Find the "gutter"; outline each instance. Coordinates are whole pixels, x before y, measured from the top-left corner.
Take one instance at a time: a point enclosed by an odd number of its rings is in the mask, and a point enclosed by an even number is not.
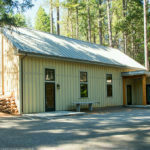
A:
[[[27,55],[26,53],[21,59],[21,109],[22,107],[21,113],[23,113],[23,61]]]

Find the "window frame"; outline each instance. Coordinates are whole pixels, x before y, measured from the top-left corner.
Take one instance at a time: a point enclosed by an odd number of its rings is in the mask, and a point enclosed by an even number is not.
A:
[[[55,69],[45,68],[45,70],[44,81],[48,83],[55,83],[56,78],[55,73]],[[53,70],[54,72],[54,80],[53,81],[51,80],[52,81],[46,80],[46,70]]]
[[[113,97],[113,75],[111,73],[107,73],[106,76],[106,94],[108,98],[109,98]],[[111,85],[112,86],[111,89],[112,89],[111,92],[112,93],[111,96],[108,96],[108,85]],[[111,83],[107,82],[107,75],[111,75],[111,82],[109,82]]]
[[[79,90],[80,88],[80,98],[84,98],[82,99],[87,98],[89,97],[88,86],[88,72],[87,71],[80,71],[79,74],[79,78],[80,86]],[[81,85],[87,85],[87,97],[82,97],[81,94]],[[82,81],[80,81],[81,77],[81,73],[84,72],[82,73],[86,73],[87,78],[86,76],[87,79],[85,83],[85,81],[80,82]]]

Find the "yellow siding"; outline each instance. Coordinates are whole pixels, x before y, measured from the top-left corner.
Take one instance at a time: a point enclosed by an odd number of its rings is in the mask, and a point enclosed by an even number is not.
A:
[[[56,110],[69,110],[75,108],[72,102],[83,101],[90,101],[99,102],[99,104],[95,104],[94,107],[114,106],[123,104],[122,91],[122,81],[121,72],[126,71],[126,70],[121,69],[95,65],[77,63],[61,61],[41,58],[31,57],[27,56],[24,60],[23,69],[24,67],[24,76],[23,74],[24,80],[23,86],[24,92],[23,90],[24,95],[23,100],[24,98],[24,113],[43,112],[45,111],[45,84],[44,80],[45,74],[45,68],[55,69],[55,85],[60,83],[60,89],[56,89]],[[80,98],[80,71],[84,71],[88,72],[88,90],[89,98]],[[113,97],[108,98],[106,94],[106,74],[110,72],[113,76]]]
[[[142,105],[142,79],[140,78],[136,79],[132,78],[133,79],[126,79],[126,96],[127,94],[127,85],[131,85],[132,89],[132,105]],[[127,102],[127,99],[126,100]]]
[[[19,56],[14,55],[14,49],[10,43],[9,44],[8,40],[3,37],[3,48],[4,56],[3,54],[4,60],[4,94],[7,95],[14,93],[14,95],[16,99],[16,103],[19,109],[20,105],[19,100],[20,99],[19,94]]]
[[[134,104],[137,105],[142,105],[142,94],[143,96],[142,91],[142,78],[138,78],[140,79],[135,79],[134,82],[133,86],[134,88],[133,95],[134,93]]]

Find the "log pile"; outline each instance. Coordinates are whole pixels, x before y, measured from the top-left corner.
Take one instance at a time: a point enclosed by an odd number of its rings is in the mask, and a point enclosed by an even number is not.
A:
[[[17,114],[18,112],[18,110],[15,102],[15,98],[12,96],[0,96],[0,112],[2,112],[12,114]]]

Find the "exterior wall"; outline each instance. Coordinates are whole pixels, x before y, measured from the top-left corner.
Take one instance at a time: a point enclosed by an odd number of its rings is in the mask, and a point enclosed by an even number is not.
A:
[[[127,103],[127,85],[131,85],[132,90],[131,88],[132,92],[132,103],[134,101],[134,97],[133,90],[134,92],[133,83],[133,79],[126,79],[126,105]]]
[[[27,56],[24,60],[23,65],[23,81],[24,79],[23,86],[23,103],[24,107],[23,109],[24,113],[45,112],[45,68],[55,69],[55,85],[60,83],[60,89],[56,88],[55,92],[56,110],[69,110],[75,108],[73,102],[82,101],[89,101],[100,102],[94,105],[95,107],[114,106],[121,105],[123,104],[122,91],[122,81],[121,72],[128,71],[123,69],[107,67],[97,65],[85,64],[69,62],[54,60],[35,57],[31,57]],[[84,71],[88,72],[88,92],[89,98],[80,98],[80,71]],[[106,94],[106,74],[112,74],[113,78],[113,96],[108,98]]]
[[[14,48],[9,44],[7,39],[3,38],[3,50],[4,66],[4,93],[5,95],[14,93],[14,95],[16,99],[16,103],[18,107],[18,111],[19,109],[20,104],[19,89],[19,56],[14,55]]]
[[[142,94],[143,96],[142,91],[142,79],[140,78],[136,79],[132,78],[134,79],[126,79],[126,96],[127,94],[127,85],[131,85],[132,89],[132,105],[142,105]],[[126,103],[127,101],[127,100],[126,98]],[[125,97],[127,98],[127,96]]]
[[[142,88],[142,78],[138,78],[140,79],[134,79],[133,82],[133,89],[134,89],[133,93],[134,97],[133,102],[134,105],[142,105],[142,95],[143,97]]]
[[[2,36],[0,34],[0,95],[2,92],[2,62],[1,64],[2,60],[2,42],[1,44],[2,40]]]

